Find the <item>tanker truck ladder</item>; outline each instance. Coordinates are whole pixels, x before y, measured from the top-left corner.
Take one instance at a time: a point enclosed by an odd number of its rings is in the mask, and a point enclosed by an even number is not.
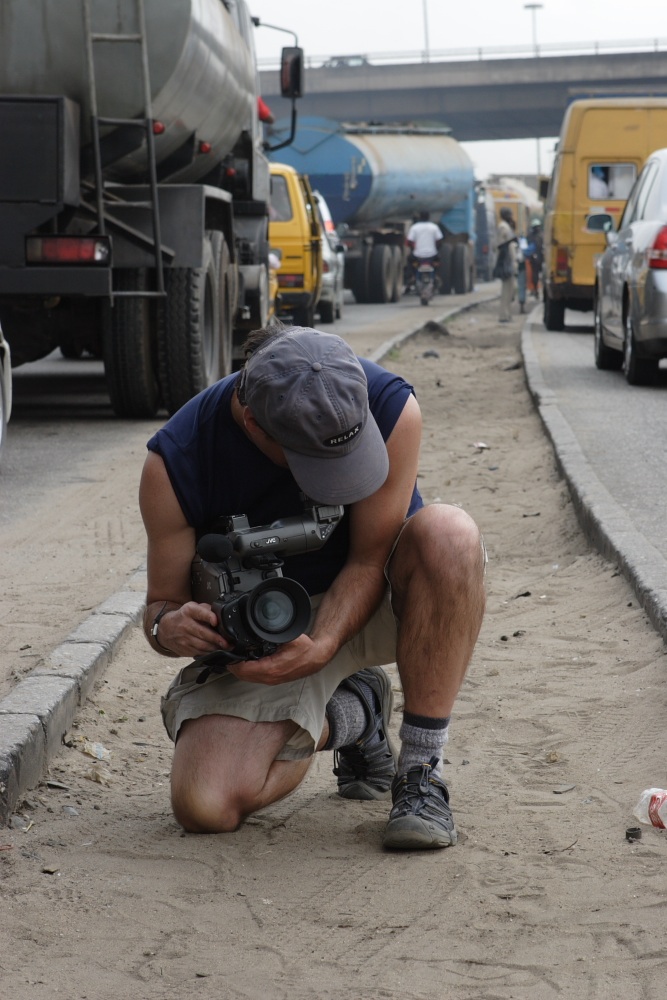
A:
[[[135,0],[138,33],[105,33],[93,31],[91,0],[82,0],[83,4],[87,68],[95,178],[95,211],[100,235],[105,235],[107,223],[117,228],[134,241],[153,249],[155,261],[156,289],[113,290],[112,297],[164,298],[165,294],[163,256],[174,257],[174,251],[162,245],[161,236],[150,80],[145,23],[144,0]],[[94,50],[97,43],[136,44],[140,50],[144,117],[129,119],[104,117],[98,114],[97,88]],[[149,176],[149,201],[127,201],[105,191],[102,157],[100,128],[107,126],[142,129],[145,134]],[[115,206],[130,209],[149,210],[151,214],[153,239],[114,216],[108,209]]]

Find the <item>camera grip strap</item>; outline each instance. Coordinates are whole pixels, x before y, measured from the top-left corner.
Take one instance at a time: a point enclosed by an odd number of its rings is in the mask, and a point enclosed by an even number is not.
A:
[[[220,650],[206,654],[196,658],[189,666],[196,667],[201,667],[202,669],[195,682],[200,684],[205,682],[211,673],[224,673],[230,663],[244,662],[245,660],[255,658],[250,656],[240,656],[225,650]]]

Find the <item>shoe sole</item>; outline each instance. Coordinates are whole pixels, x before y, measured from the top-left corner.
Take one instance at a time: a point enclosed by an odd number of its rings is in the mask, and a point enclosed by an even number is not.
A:
[[[370,784],[362,781],[357,781],[346,785],[344,790],[338,789],[338,795],[344,798],[363,801],[382,800],[387,799],[390,795],[391,790],[390,788],[385,791],[381,791]]]
[[[408,816],[394,820],[390,820],[385,831],[383,843],[385,848],[400,850],[413,850],[440,849],[455,845],[457,841],[457,830],[446,831],[415,816]]]
[[[347,784],[344,789],[338,788],[338,793],[340,797],[364,801],[385,800],[391,796],[391,786],[385,791],[380,791],[370,783],[361,780]],[[398,761],[398,751],[391,738],[388,729],[393,707],[393,694],[390,677],[384,672],[381,688],[381,709],[383,718],[385,722],[385,738],[396,768]]]

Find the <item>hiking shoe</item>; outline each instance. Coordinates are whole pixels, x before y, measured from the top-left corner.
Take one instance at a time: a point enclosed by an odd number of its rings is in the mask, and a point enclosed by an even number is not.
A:
[[[338,794],[346,798],[362,800],[374,800],[386,797],[390,790],[396,771],[397,753],[389,737],[388,730],[393,701],[390,679],[381,667],[372,667],[360,671],[343,681],[341,686],[355,692],[361,700],[370,721],[362,736],[354,743],[334,751],[334,772],[338,780]],[[359,681],[363,681],[372,689],[380,707],[378,711]],[[376,737],[380,737],[369,746],[369,741]]]
[[[384,847],[395,849],[436,849],[454,845],[458,840],[452,813],[449,804],[449,794],[446,784],[432,772],[440,760],[434,755],[429,762],[412,768],[405,774],[397,775],[392,784],[393,805],[384,836]]]

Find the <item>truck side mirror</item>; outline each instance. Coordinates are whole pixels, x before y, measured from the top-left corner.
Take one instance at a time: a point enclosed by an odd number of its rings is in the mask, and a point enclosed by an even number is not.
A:
[[[304,56],[302,48],[294,46],[282,48],[280,79],[282,97],[288,98],[298,98],[303,95],[304,69]]]

